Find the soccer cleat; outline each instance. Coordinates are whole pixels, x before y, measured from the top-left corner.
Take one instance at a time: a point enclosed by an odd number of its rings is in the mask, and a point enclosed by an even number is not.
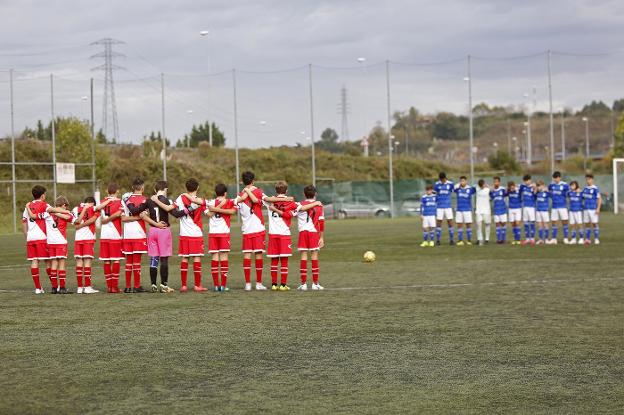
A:
[[[76,293],[79,294],[83,294],[84,289],[82,288],[84,287],[77,287],[77,289]]]
[[[442,245],[441,244],[441,243],[438,239],[438,242],[437,240],[435,244],[438,246]]]
[[[583,245],[584,243],[584,238],[580,238],[578,241],[579,246],[580,245]]]
[[[553,245],[557,245],[558,243],[559,242],[555,239],[550,239],[549,242],[549,244]]]
[[[168,286],[161,284],[160,283],[159,291],[162,293],[171,293],[176,291],[172,288]]]
[[[127,287],[122,291],[125,293],[132,293],[132,288],[128,287]],[[79,289],[80,291],[80,288]]]
[[[577,240],[575,239],[570,239],[568,242],[568,244],[573,245],[577,244]]]
[[[153,284],[151,286],[151,292],[153,293],[157,293],[159,290],[157,285]]]
[[[585,246],[589,246],[591,244],[591,240],[589,239],[585,239],[584,244]]]
[[[433,247],[435,246],[435,242],[434,241],[430,241],[429,243],[429,247]]]
[[[43,294],[45,293],[43,289],[35,289],[34,293],[37,294]]]
[[[284,284],[279,287],[279,291],[285,292],[283,291],[289,291],[290,289],[290,287],[286,285],[285,286]]]
[[[424,241],[419,245],[422,247],[426,247],[430,246],[428,241]]]
[[[51,294],[58,294],[58,289],[53,287],[52,289],[51,287]]]
[[[462,246],[464,245],[464,241],[458,241],[457,244],[457,246]],[[452,241],[451,244],[452,246]]]
[[[222,286],[220,291],[223,292],[228,292],[231,290],[228,287],[224,286]]]
[[[323,288],[320,284],[316,283],[317,284],[312,284],[311,289],[315,291],[318,290],[324,290],[324,286]]]
[[[277,291],[278,289],[278,288],[277,284],[272,284],[271,289],[273,291]]]
[[[544,240],[541,239],[536,242],[537,245],[541,245],[545,244]]]
[[[600,243],[599,239],[595,239],[594,242],[595,245],[599,245]]]
[[[143,293],[148,292],[141,286],[137,287],[132,289],[132,293]]]
[[[471,246],[472,244],[472,242],[470,241],[466,241],[466,245]]]
[[[59,288],[58,290],[58,294],[69,294],[70,292],[65,288]]]
[[[219,292],[221,291],[221,287],[217,286],[216,285],[213,289],[214,292]]]
[[[566,245],[570,244],[570,242],[568,238],[564,238],[563,241],[564,244]]]
[[[307,284],[302,284],[296,289],[302,291],[307,291],[308,289],[308,288]]]
[[[187,286],[183,286],[180,288],[180,292],[182,293],[186,293],[188,290]]]
[[[97,290],[91,287],[92,286],[88,286],[83,288],[83,293],[86,294],[90,294],[99,293],[99,290]]]
[[[255,289],[258,290],[267,290],[267,288],[261,283],[256,283]]]
[[[244,289],[246,291],[250,291],[252,290],[252,286],[251,283],[246,283]]]
[[[193,289],[193,291],[198,292],[203,292],[208,291],[208,289],[202,286],[194,286]]]

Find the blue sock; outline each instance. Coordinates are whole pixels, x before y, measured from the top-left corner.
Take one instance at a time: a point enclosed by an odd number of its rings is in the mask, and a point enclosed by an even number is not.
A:
[[[440,242],[442,230],[441,227],[436,227],[436,238],[437,242]]]
[[[563,232],[564,238],[566,238],[567,239],[569,235],[569,228],[568,224],[564,224],[563,227]]]
[[[572,232],[572,239],[576,239],[577,233],[576,229],[573,229]]]
[[[585,231],[585,239],[591,239],[591,228],[588,227]]]
[[[429,232],[427,231],[423,231],[423,235],[424,241],[428,241],[429,236]]]
[[[521,235],[520,228],[518,226],[514,226],[513,228],[514,238],[517,242],[518,241],[521,239]]]
[[[454,240],[454,227],[449,227],[449,238],[451,242]]]
[[[558,228],[557,226],[553,226],[552,229],[552,235],[553,239],[556,239],[557,237],[558,232]]]
[[[472,228],[468,228],[466,231],[467,235],[467,240],[470,242],[472,239]]]
[[[525,239],[530,239],[530,225],[529,223],[525,223],[524,225]]]
[[[458,231],[458,241],[462,241],[463,239],[463,228],[459,228]]]
[[[501,240],[504,242],[506,239],[507,230],[506,226],[502,228],[502,235]]]
[[[544,239],[544,232],[543,228],[539,228],[539,238],[540,240]]]
[[[597,225],[594,229],[594,237],[595,239],[599,239],[599,228]]]
[[[548,241],[549,237],[549,230],[550,229],[546,228],[544,230],[545,239],[547,239]]]
[[[429,233],[430,239],[430,241],[434,241],[435,233],[434,229],[433,231],[432,229]]]
[[[535,238],[536,232],[536,226],[535,222],[531,222],[530,225],[531,231],[531,238]]]

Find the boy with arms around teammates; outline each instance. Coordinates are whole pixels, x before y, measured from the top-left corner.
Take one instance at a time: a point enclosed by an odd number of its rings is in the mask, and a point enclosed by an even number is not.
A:
[[[530,244],[535,244],[535,221],[536,217],[535,212],[535,198],[536,188],[531,180],[531,176],[527,174],[523,176],[523,183],[519,186],[519,191],[521,195],[522,203],[522,220],[524,224],[525,239],[522,243],[523,245]]]
[[[420,246],[423,247],[433,247],[435,243],[434,238],[436,226],[436,196],[433,192],[433,185],[426,185],[426,193],[421,198],[421,224],[423,232],[423,241]]]
[[[209,227],[208,246],[209,252],[212,256],[211,269],[214,287],[214,290],[220,292],[228,292],[227,282],[229,267],[229,253],[231,249],[231,217],[239,210],[235,199],[227,199],[227,186],[223,183],[215,185],[215,199],[207,203],[207,209],[205,213],[209,216]]]
[[[555,171],[552,176],[553,180],[548,187],[549,194],[551,195],[552,201],[551,217],[552,225],[552,239],[550,240],[551,244],[557,244],[558,227],[556,222],[560,221],[563,229],[564,244],[568,244],[568,237],[569,233],[568,220],[569,218],[567,206],[567,199],[570,188],[568,184],[561,179],[561,174],[559,171]]]
[[[550,223],[549,212],[551,195],[547,190],[545,183],[541,180],[537,180],[537,191],[535,195],[536,199],[536,219],[539,226],[539,239],[537,244],[551,244],[549,237],[549,229]]]
[[[123,226],[123,234],[122,251],[126,257],[125,274],[125,286],[124,293],[143,293],[147,291],[141,286],[141,259],[143,254],[147,253],[147,231],[145,223],[141,215],[147,208],[147,200],[144,194],[144,180],[137,177],[132,184],[132,193],[124,195],[122,199],[123,214],[121,218]]]
[[[570,189],[568,193],[569,203],[569,222],[572,229],[571,239],[568,240],[569,244],[577,244],[577,233],[579,238],[578,243],[583,244],[584,243],[583,232],[583,198],[582,191],[577,181],[570,181]]]
[[[493,203],[494,219],[496,227],[497,244],[505,244],[506,240],[507,224],[507,206],[505,200],[507,196],[507,192],[505,188],[501,186],[501,178],[497,176],[493,178],[493,187],[490,191],[490,197]]]
[[[81,204],[72,210],[74,217],[74,223],[76,228],[74,248],[74,255],[76,262],[77,294],[91,294],[100,292],[93,288],[91,282],[92,272],[91,263],[94,258],[95,245],[96,241],[96,227],[95,223],[100,215],[94,208],[96,200],[92,197],[87,197]]]
[[[582,194],[583,198],[583,219],[585,226],[585,234],[584,245],[591,245],[591,232],[593,227],[594,240],[594,244],[599,244],[599,218],[602,202],[602,200],[599,188],[594,183],[594,176],[591,174],[586,174],[586,186],[583,190]]]
[[[445,219],[447,222],[449,234],[449,244],[454,246],[453,210],[452,212],[452,197],[454,186],[453,182],[448,180],[445,172],[439,172],[439,180],[434,185],[434,191],[436,194],[436,201],[437,205],[436,212],[436,244],[440,246],[440,242],[442,231],[442,224]]]
[[[482,246],[489,243],[491,222],[490,189],[483,179],[478,180],[478,188],[476,191],[476,208],[475,212],[477,227],[477,233],[478,245]]]
[[[101,224],[100,235],[100,245],[99,258],[103,263],[104,272],[108,293],[120,293],[119,285],[120,267],[120,261],[124,258],[122,250],[122,246],[123,226],[121,217],[123,213],[123,208],[121,200],[119,197],[119,190],[116,184],[110,183],[107,188],[108,195],[99,205],[95,207],[95,211],[100,211]]]
[[[512,245],[521,245],[521,227],[520,229],[522,218],[522,196],[514,181],[509,181],[507,186],[508,208],[509,223],[511,223],[514,240],[512,241]]]
[[[460,176],[460,182],[454,189],[454,191],[457,195],[456,215],[455,222],[457,223],[458,231],[458,240],[457,245],[464,245],[463,237],[464,231],[464,224],[466,228],[466,245],[472,245],[471,238],[472,240],[472,198],[476,191],[474,187],[468,185],[466,176]]]

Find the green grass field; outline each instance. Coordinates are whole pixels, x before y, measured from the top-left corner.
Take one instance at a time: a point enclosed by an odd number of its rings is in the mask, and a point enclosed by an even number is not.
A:
[[[417,219],[329,221],[321,265],[321,282],[327,289],[323,292],[243,292],[240,253],[233,253],[230,276],[231,294],[155,294],[35,296],[26,264],[22,236],[0,236],[0,369],[0,413],[372,413],[454,413],[477,412],[520,413],[622,413],[624,409],[624,333],[623,218],[603,215],[601,246],[510,246],[418,248],[421,234]],[[369,249],[377,252],[378,261],[371,265],[361,262],[362,253]],[[291,260],[291,288],[298,282],[298,258]],[[173,287],[179,288],[179,273],[176,258],[170,280]],[[96,287],[103,288],[102,270],[96,268]],[[204,281],[209,282],[207,258],[204,262]],[[75,282],[71,268],[67,279],[73,290]],[[239,247],[240,238],[235,228],[233,245]],[[144,268],[144,287],[150,281]]]

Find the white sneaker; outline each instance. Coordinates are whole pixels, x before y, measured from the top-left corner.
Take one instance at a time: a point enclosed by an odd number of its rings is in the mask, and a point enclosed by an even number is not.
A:
[[[256,283],[255,289],[258,290],[267,290],[267,288],[261,283]]]
[[[35,289],[34,293],[37,294],[43,294],[45,293],[43,289]]]
[[[568,238],[564,238],[563,241],[563,242],[565,245],[570,244],[570,240],[569,242]]]
[[[584,243],[584,238],[580,238],[578,241],[578,244],[583,245]]]
[[[312,284],[311,289],[314,290],[324,290],[324,287],[317,283],[318,284]]]
[[[594,242],[595,245],[599,245],[600,243],[599,239],[595,239]]]
[[[553,245],[557,245],[558,243],[559,242],[555,239],[550,239],[549,244]]]
[[[251,283],[246,283],[245,286],[244,290],[246,291],[250,291],[252,290],[252,286]]]
[[[78,287],[76,291],[77,294],[82,294],[84,289],[82,288],[84,287]]]
[[[297,290],[306,291],[308,290],[308,288],[307,284],[301,284],[297,289]]]
[[[568,244],[572,245],[577,244],[577,243],[576,239],[570,239],[568,242]]]
[[[83,292],[83,293],[88,294],[100,293],[99,292],[99,290],[97,290],[91,287],[92,286],[90,286],[84,287]]]

